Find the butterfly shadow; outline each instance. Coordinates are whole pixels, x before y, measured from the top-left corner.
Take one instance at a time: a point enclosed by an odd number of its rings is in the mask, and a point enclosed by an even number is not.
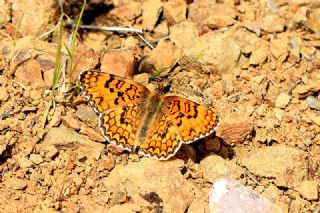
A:
[[[180,149],[176,154],[175,156],[176,158],[184,160],[184,162],[188,162],[190,160],[195,163],[199,163],[206,157],[210,155],[216,155],[220,156],[225,159],[231,159],[233,158],[235,153],[233,147],[224,142],[221,138],[214,136],[210,136],[205,138],[200,139],[193,143],[189,144],[183,144]]]

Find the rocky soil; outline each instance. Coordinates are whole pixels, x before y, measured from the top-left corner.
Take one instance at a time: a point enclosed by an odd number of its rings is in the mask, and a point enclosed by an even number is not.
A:
[[[61,8],[55,0],[40,1],[34,0],[0,0],[0,212],[208,212],[208,193],[214,182],[220,178],[234,179],[268,199],[282,212],[319,212],[320,154],[320,6],[319,0],[226,0],[222,1],[202,0],[135,0],[110,0],[100,1],[88,0],[81,23],[98,26],[126,26],[143,30],[143,37],[147,43],[136,34],[84,29],[78,31],[75,49],[73,76],[68,75],[68,60],[64,63],[58,86],[54,91],[54,105],[50,104],[59,33],[58,23],[63,12],[73,20],[80,14],[82,1],[71,0],[59,1]],[[167,161],[158,161],[127,152],[105,142],[98,128],[98,117],[78,89],[76,80],[80,71],[95,68],[126,77],[146,85],[153,91],[163,87],[166,94],[175,94],[212,107],[221,116],[221,122],[215,134],[189,145],[184,145],[174,158]],[[73,28],[66,25],[63,29],[62,57],[68,59],[67,45]]]

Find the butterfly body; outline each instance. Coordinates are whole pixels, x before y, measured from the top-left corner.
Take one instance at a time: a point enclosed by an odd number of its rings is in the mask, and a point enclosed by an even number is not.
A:
[[[176,96],[162,96],[155,93],[151,93],[146,87],[133,81],[111,74],[95,71],[84,71],[79,75],[80,85],[90,102],[92,106],[99,115],[99,125],[102,132],[106,139],[110,142],[120,146],[129,151],[136,150],[143,155],[161,160],[166,160],[175,154],[183,143],[190,143],[213,132],[218,124],[218,116],[211,110],[186,99]]]

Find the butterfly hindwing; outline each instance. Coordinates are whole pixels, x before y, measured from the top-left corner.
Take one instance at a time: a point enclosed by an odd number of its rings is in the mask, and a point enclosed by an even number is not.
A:
[[[133,149],[137,140],[136,136],[137,130],[139,125],[141,112],[140,111],[140,107],[135,105],[129,105],[131,106],[126,106],[114,108],[106,111],[106,112],[100,114],[99,126],[105,137],[108,141],[116,145],[118,145],[127,150],[130,151]]]
[[[165,160],[173,156],[179,149],[182,143],[179,135],[176,129],[172,124],[169,117],[163,113],[159,113],[155,119],[151,124],[146,132],[145,138],[142,138],[140,146],[140,150],[139,153],[143,155],[148,156],[160,160]]]

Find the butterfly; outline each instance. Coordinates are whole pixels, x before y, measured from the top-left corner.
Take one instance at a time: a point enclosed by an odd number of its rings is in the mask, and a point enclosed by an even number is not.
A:
[[[135,151],[139,154],[160,160],[166,160],[173,156],[178,151],[182,144],[189,144],[214,132],[219,123],[219,118],[217,114],[210,109],[194,102],[178,96],[163,96],[156,93],[152,93],[148,88],[143,85],[133,81],[116,75],[98,71],[99,70],[90,70],[88,71],[83,71],[79,76],[80,87],[89,101],[94,110],[99,114],[99,126],[102,133],[108,142],[120,146],[124,149],[130,151]]]

